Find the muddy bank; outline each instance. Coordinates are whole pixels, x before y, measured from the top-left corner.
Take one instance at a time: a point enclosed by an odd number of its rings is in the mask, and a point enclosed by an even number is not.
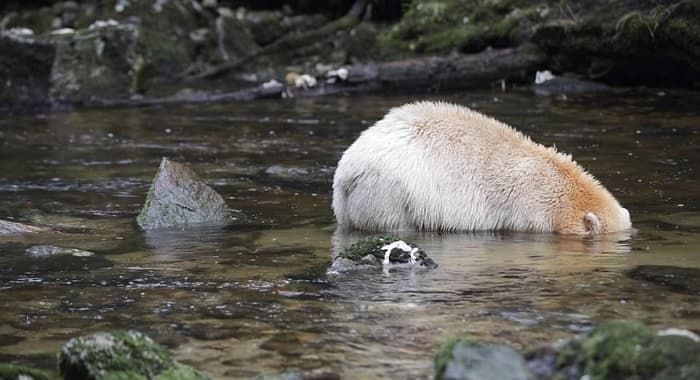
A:
[[[0,57],[0,101],[5,105],[135,105],[174,102],[242,101],[266,97],[320,96],[339,93],[389,91],[431,91],[495,86],[504,88],[533,83],[536,71],[549,70],[557,77],[561,76],[613,85],[635,85],[697,88],[700,71],[700,5],[691,1],[603,1],[565,2],[541,0],[459,1],[455,0],[411,1],[397,8],[393,1],[381,6],[365,0],[332,2],[310,6],[304,2],[293,2],[291,6],[270,3],[235,3],[223,1],[153,1],[132,2],[118,0],[80,4],[68,1],[37,7],[29,3],[4,5],[0,19],[0,47],[13,53]]]

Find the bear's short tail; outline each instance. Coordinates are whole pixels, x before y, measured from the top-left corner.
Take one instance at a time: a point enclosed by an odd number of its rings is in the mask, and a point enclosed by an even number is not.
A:
[[[348,196],[347,191],[341,180],[338,178],[334,178],[333,191],[332,208],[335,215],[338,226],[346,228],[348,227],[349,223],[347,212],[347,204]]]

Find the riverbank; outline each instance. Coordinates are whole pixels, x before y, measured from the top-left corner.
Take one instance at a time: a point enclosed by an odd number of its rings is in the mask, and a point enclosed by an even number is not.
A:
[[[398,17],[392,18],[373,2],[359,0],[317,7],[319,14],[302,7],[233,8],[223,1],[198,1],[134,2],[115,0],[82,4],[68,1],[37,8],[7,8],[0,19],[0,48],[6,52],[0,62],[0,103],[2,107],[131,106],[180,102],[218,102],[243,101],[271,97],[308,97],[350,93],[393,92],[433,92],[449,89],[499,87],[504,89],[533,83],[537,72],[584,83],[575,90],[594,88],[587,83],[610,85],[678,87],[696,89],[700,84],[700,5],[690,1],[610,1],[560,2],[540,0],[459,1],[455,0],[413,1],[405,3]]]

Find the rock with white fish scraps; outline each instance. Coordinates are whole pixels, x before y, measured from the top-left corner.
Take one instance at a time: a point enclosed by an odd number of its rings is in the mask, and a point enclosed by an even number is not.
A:
[[[535,77],[535,84],[539,85],[547,81],[554,79],[555,77],[552,73],[552,72],[548,70],[543,70],[545,71],[537,71]]]
[[[295,87],[304,89],[311,88],[315,87],[317,85],[317,81],[315,77],[312,76],[307,74],[303,74],[296,78],[294,82],[295,83]]]
[[[330,70],[326,73],[327,83],[334,83],[339,80],[341,81],[345,81],[348,79],[349,73],[348,69],[343,67],[342,67],[335,70]]]
[[[406,242],[402,240],[385,236],[371,236],[357,242],[347,249],[339,253],[334,259],[328,270],[329,273],[341,273],[360,270],[372,270],[386,268],[392,266],[397,266],[420,267],[432,269],[437,267],[437,263],[429,257],[422,249],[411,243]]]

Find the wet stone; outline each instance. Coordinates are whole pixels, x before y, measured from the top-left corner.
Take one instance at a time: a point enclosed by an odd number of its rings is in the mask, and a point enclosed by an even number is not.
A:
[[[631,278],[653,283],[662,286],[667,287],[672,290],[680,293],[687,294],[700,295],[700,269],[696,268],[682,267],[659,265],[640,265],[628,271],[627,275]]]
[[[223,198],[217,192],[207,185],[190,169],[185,165],[163,158],[157,173],[152,183],[144,206],[136,221],[143,230],[152,230],[191,225],[224,225],[232,222],[233,218]]]
[[[38,227],[11,221],[4,220],[0,220],[0,235],[5,234],[14,234],[27,233],[44,232],[49,230],[43,227]]]
[[[171,379],[186,380],[201,380],[209,378],[192,368],[178,363],[173,360],[168,350],[156,343],[148,337],[136,331],[107,333],[103,332],[71,339],[62,348],[59,354],[59,367],[62,378],[74,380],[141,379],[167,380]]]
[[[340,273],[361,270],[370,270],[379,269],[389,266],[416,266],[429,269],[433,269],[437,267],[437,263],[433,260],[420,248],[414,244],[408,243],[396,238],[385,236],[372,236],[361,240],[339,254],[334,259],[328,271],[330,273]]]
[[[507,380],[530,380],[534,378],[521,354],[512,348],[504,345],[486,344],[474,341],[468,338],[458,338],[444,344],[434,361],[436,370],[435,379],[442,380],[452,379],[473,380],[494,379]]]
[[[274,374],[263,374],[259,375],[254,379],[259,380],[337,380],[341,379],[340,375],[332,371],[321,368],[313,370],[301,372],[299,371],[290,371]]]
[[[67,248],[51,245],[35,245],[37,246],[32,246],[26,249],[26,252],[29,256],[37,258],[46,257],[50,257],[60,255],[67,255],[79,257],[86,257],[93,256],[94,252],[73,248]]]
[[[19,103],[40,104],[48,101],[48,96],[50,85],[50,75],[56,49],[50,44],[38,41],[29,37],[21,37],[5,32],[0,32],[0,50],[2,54],[0,62],[0,105],[7,103]],[[0,222],[0,230],[3,228]]]
[[[611,89],[606,85],[601,83],[563,76],[558,76],[538,84],[533,85],[533,89],[535,94],[543,96],[551,96],[583,94],[606,92]]]

